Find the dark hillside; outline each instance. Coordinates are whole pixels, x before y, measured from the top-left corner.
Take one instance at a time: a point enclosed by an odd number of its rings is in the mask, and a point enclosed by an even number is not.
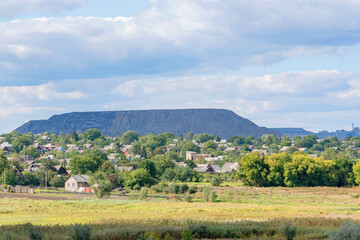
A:
[[[194,134],[205,133],[217,135],[223,138],[227,138],[234,135],[248,136],[249,135],[260,136],[264,134],[273,134],[281,136],[279,132],[275,130],[257,126],[256,124],[246,119],[239,116],[232,111],[221,109],[179,109],[177,110],[146,110],[124,111],[88,112],[77,112],[55,115],[47,120],[34,120],[28,122],[15,130],[21,133],[28,133],[26,132],[39,133],[48,132],[58,134],[61,132],[66,133],[71,133],[74,129],[79,133],[83,132],[90,128],[96,128],[108,136],[113,136],[120,135],[126,131],[133,130],[142,135],[152,133],[156,134],[166,132],[171,132],[179,136],[184,135],[191,130]]]

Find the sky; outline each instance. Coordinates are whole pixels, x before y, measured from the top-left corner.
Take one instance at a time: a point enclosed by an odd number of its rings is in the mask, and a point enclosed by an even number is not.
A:
[[[351,124],[360,125],[360,1],[356,0],[195,0],[15,0],[0,0],[0,133],[10,132],[29,120],[46,119],[56,114],[78,111],[97,111],[194,108],[222,108],[229,109],[261,126],[272,127],[298,127],[314,131],[344,129],[351,130]]]

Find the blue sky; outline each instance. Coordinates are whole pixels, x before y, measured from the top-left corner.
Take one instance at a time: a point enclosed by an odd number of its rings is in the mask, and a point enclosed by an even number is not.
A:
[[[353,0],[293,0],[256,1],[246,0],[139,0],[135,1],[95,0],[2,0],[0,7],[0,132],[8,132],[31,119],[46,119],[55,114],[77,111],[127,110],[134,109],[217,108],[230,109],[262,126],[271,127],[300,127],[315,131],[323,130],[350,129],[352,123],[360,126],[360,60],[360,2]]]

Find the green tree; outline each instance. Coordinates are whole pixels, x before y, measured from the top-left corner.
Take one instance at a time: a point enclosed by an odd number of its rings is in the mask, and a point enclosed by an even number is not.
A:
[[[284,167],[285,163],[290,162],[291,160],[291,155],[287,153],[281,153],[277,154],[273,154],[269,156],[265,156],[265,162],[269,167],[269,173],[267,177],[270,186],[284,186]]]
[[[29,155],[35,158],[38,158],[40,156],[40,152],[37,150],[35,146],[27,146],[29,147],[25,147],[20,151],[20,155]]]
[[[360,162],[358,162],[354,165],[353,166],[353,172],[355,180],[355,183],[358,185],[360,185]]]
[[[336,176],[334,176],[334,165],[335,165],[333,161],[325,160],[321,158],[313,158],[301,153],[296,153],[292,155],[292,162],[287,162],[284,166],[284,170],[285,184],[290,187],[297,186],[336,186]]]
[[[324,159],[329,160],[334,160],[338,158],[338,151],[332,148],[326,148],[324,151],[324,153],[323,151],[321,155]]]
[[[295,143],[297,147],[304,148],[308,148],[308,149],[312,147],[316,142],[317,144],[317,141],[315,141],[319,138],[315,135],[308,135],[310,136],[305,136],[301,139]]]
[[[83,138],[88,140],[93,141],[98,138],[103,137],[103,134],[97,129],[89,129],[85,132],[84,132],[81,134]]]
[[[78,141],[79,140],[79,136],[75,130],[76,129],[74,129],[71,135],[71,138],[75,140],[73,141]]]
[[[110,194],[112,190],[112,183],[106,178],[106,174],[103,172],[96,172],[96,173],[89,177],[88,184],[94,189],[95,193],[98,198],[103,198],[110,195]]]
[[[206,142],[203,144],[203,149],[208,150],[216,150],[217,148],[217,144],[212,140],[210,140]]]
[[[142,168],[140,168],[133,171],[130,171],[124,172],[124,184],[126,187],[130,187],[130,188],[139,190],[141,187],[146,186],[150,186],[155,184],[156,182],[146,170]]]
[[[139,136],[135,131],[128,131],[124,133],[123,133],[121,138],[121,142],[124,144],[131,144],[133,142],[138,140]]]
[[[99,171],[103,172],[107,174],[114,174],[116,172],[114,164],[113,165],[110,161],[106,161],[100,166]]]
[[[6,179],[5,180],[6,182],[4,182],[4,170],[6,175],[6,170],[9,166],[10,165],[9,162],[5,156],[3,151],[1,149],[0,151],[0,173],[1,173],[0,177],[0,181],[5,184],[7,183]]]
[[[55,187],[64,187],[65,185],[65,179],[62,177],[60,177],[56,175],[52,177],[49,182],[50,186]]]
[[[15,152],[19,152],[24,148],[22,147],[30,146],[33,142],[33,140],[31,136],[26,135],[22,135],[17,137],[12,141],[13,149]]]
[[[213,140],[216,138],[214,135],[210,135],[206,133],[202,134],[194,135],[193,138],[194,139],[201,143],[204,143],[208,141]]]
[[[335,162],[334,171],[335,171],[334,175],[336,176],[337,180],[337,186],[340,187],[347,186],[352,186],[355,184],[355,180],[353,172],[353,166],[355,165],[355,161],[347,158],[340,158],[333,161]]]
[[[147,171],[150,175],[151,177],[155,178],[156,176],[156,167],[154,162],[148,159],[147,160],[141,161],[141,164],[140,162],[139,168],[143,168],[143,169],[147,170]]]
[[[193,151],[199,153],[201,149],[199,146],[190,141],[186,141],[182,147],[181,150],[182,153],[185,153],[187,151]]]
[[[74,156],[70,162],[70,166],[73,174],[86,174],[88,171],[93,172],[97,171],[97,170],[106,160],[106,155],[101,152],[102,151],[94,150],[90,150],[92,151],[88,151],[81,155],[76,155],[75,158]]]
[[[245,156],[241,159],[239,169],[237,175],[238,178],[244,182],[244,184],[252,186],[267,186],[268,184],[267,176],[269,172],[269,166],[265,163],[264,158],[260,156],[261,155],[257,152],[253,153],[251,153]]]
[[[194,136],[193,132],[192,131],[188,131],[190,132],[187,132],[184,139],[187,140],[192,140]]]

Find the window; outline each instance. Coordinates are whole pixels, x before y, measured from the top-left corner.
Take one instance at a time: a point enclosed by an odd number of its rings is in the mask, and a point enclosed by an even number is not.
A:
[[[72,187],[75,187],[75,183],[72,183]]]

